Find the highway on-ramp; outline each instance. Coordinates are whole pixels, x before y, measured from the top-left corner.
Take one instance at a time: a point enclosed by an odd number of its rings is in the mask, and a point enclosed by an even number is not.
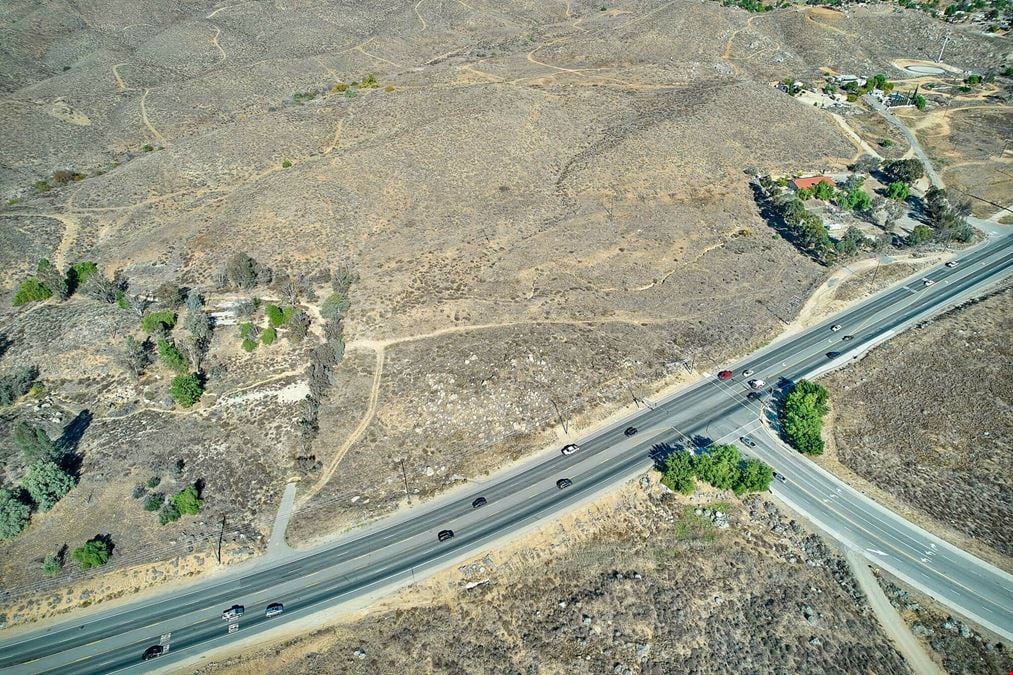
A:
[[[326,607],[404,582],[472,552],[650,467],[659,444],[695,448],[711,442],[735,442],[773,466],[787,480],[774,483],[772,491],[808,519],[882,567],[961,614],[1009,640],[1013,638],[1013,578],[901,519],[780,443],[763,425],[768,401],[748,401],[746,379],[762,378],[772,385],[783,379],[791,381],[847,364],[875,344],[944,309],[966,301],[1009,275],[1013,263],[1013,236],[994,237],[961,255],[957,267],[936,267],[920,278],[892,287],[810,329],[774,343],[736,364],[729,382],[710,376],[580,441],[581,450],[575,455],[543,454],[487,482],[392,517],[319,548],[241,568],[191,584],[183,591],[157,595],[0,640],[0,668],[13,673],[144,671],[180,661],[307,616]],[[222,620],[221,612],[235,604],[245,605],[245,614],[236,623]],[[145,648],[158,644],[168,647],[165,654],[153,662],[140,661]],[[264,608],[272,602],[284,602],[284,614],[267,619]],[[440,543],[436,534],[443,529],[454,530],[455,537]],[[488,505],[473,509],[472,501],[485,496]],[[557,488],[560,478],[572,479],[571,487]],[[639,429],[633,437],[623,434],[629,425]],[[752,439],[752,447],[738,440],[744,435]],[[746,369],[755,371],[749,378],[740,375]]]

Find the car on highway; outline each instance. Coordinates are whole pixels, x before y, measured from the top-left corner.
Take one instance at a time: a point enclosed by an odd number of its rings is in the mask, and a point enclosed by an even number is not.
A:
[[[927,287],[932,285],[936,282],[933,280],[927,278],[923,278],[922,281],[923,281],[923,285]]]
[[[830,327],[830,331],[835,332],[840,331],[843,327],[839,324],[835,324]]]
[[[752,369],[747,369],[742,372],[742,377],[747,377],[751,376],[754,372]]]
[[[576,444],[571,443],[563,447],[560,454],[567,456],[573,455],[579,451],[580,447]]]
[[[487,503],[487,499],[481,496],[472,501],[472,508],[479,508],[485,506]]]
[[[773,472],[773,474],[774,478],[778,480],[778,481],[786,484],[787,480],[784,475],[778,472]]]
[[[438,534],[438,541],[443,542],[453,538],[454,536],[454,531],[447,529],[449,530],[441,530]]]
[[[162,645],[152,645],[147,648],[144,652],[142,656],[142,660],[145,661],[153,659],[159,657],[163,655],[165,650]]]
[[[843,342],[844,341],[849,341],[853,340],[854,336],[852,335],[846,335],[841,338]]]
[[[752,389],[757,390],[762,389],[766,384],[764,380],[760,379],[753,379],[748,382],[748,384]]]
[[[222,619],[228,621],[228,620],[237,619],[243,615],[245,611],[245,606],[237,604],[222,612]]]
[[[830,359],[833,359],[838,357],[841,356],[841,353],[837,351],[831,351],[826,353],[826,357]]]
[[[556,485],[558,489],[564,489],[570,487],[572,484],[572,480],[568,478],[563,478],[556,481]]]
[[[954,268],[958,266],[960,262],[953,260],[950,261],[946,263],[946,267],[950,268]]]
[[[744,444],[750,447],[756,447],[756,443],[748,436],[741,436],[739,440]]]
[[[272,603],[267,606],[265,612],[265,617],[270,618],[282,614],[284,611],[284,607],[282,603],[276,602],[277,603]]]
[[[636,427],[630,426],[631,427],[627,427],[624,431],[625,436],[629,437],[634,435],[638,433],[638,429]]]
[[[727,380],[732,379],[733,375],[732,371],[728,370],[721,370],[717,376],[719,380]]]
[[[751,391],[747,393],[746,398],[751,401],[761,400],[765,394],[759,391]]]

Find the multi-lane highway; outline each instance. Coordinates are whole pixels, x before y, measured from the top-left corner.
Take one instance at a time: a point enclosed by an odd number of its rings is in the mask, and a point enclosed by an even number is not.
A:
[[[1013,236],[1003,236],[963,253],[956,268],[939,267],[925,275],[931,286],[919,279],[898,285],[806,331],[777,342],[733,366],[734,378],[726,382],[710,376],[580,441],[581,451],[570,457],[548,452],[484,483],[397,515],[328,545],[274,562],[265,562],[195,583],[185,591],[150,598],[0,640],[0,667],[16,673],[139,671],[174,663],[308,615],[324,607],[411,579],[561,510],[652,465],[651,453],[660,442],[690,446],[751,436],[757,445],[742,448],[766,461],[787,479],[772,486],[774,493],[827,532],[958,612],[1008,639],[1013,639],[1013,577],[964,553],[885,510],[776,441],[762,423],[765,401],[747,401],[746,368],[769,383],[796,379],[846,364],[872,345],[945,308],[964,301],[1009,275],[1013,261]],[[236,602],[247,610],[232,633],[220,613]],[[141,656],[147,647],[161,643],[169,648],[157,661],[142,663]],[[281,616],[265,618],[266,605],[283,601],[286,610]],[[436,534],[446,528],[456,532],[451,540],[439,543]],[[557,489],[556,480],[566,477],[574,481],[570,488]],[[475,509],[471,504],[480,495],[488,505]],[[632,438],[623,434],[628,425],[640,429]]]

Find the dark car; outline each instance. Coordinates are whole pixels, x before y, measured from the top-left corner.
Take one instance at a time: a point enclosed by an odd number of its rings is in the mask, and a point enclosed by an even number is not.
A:
[[[722,370],[717,375],[720,380],[727,380],[732,379],[733,375],[732,371],[728,370]]]
[[[472,503],[472,508],[479,508],[485,506],[487,503],[487,499],[484,497],[477,497]]]
[[[142,660],[145,661],[153,659],[162,656],[165,651],[163,645],[152,645],[147,648],[144,652],[142,656]]]
[[[850,335],[846,335],[842,337],[842,341],[850,341],[854,339],[854,336]]]
[[[454,537],[454,532],[451,530],[443,530],[438,533],[438,541],[442,542],[446,541]]]
[[[638,433],[638,429],[635,427],[631,426],[626,428],[624,432],[625,436],[629,437],[634,435]]]
[[[826,353],[826,357],[830,359],[833,359],[838,357],[841,356],[841,353],[837,351],[831,351]]]
[[[572,480],[568,478],[564,478],[557,480],[556,485],[558,489],[564,489],[572,485]]]
[[[765,395],[763,392],[755,391],[751,391],[746,394],[747,399],[753,401],[757,400],[761,400]]]
[[[265,614],[265,618],[270,618],[282,614],[284,611],[284,607],[282,603],[271,603],[266,607]]]
[[[222,620],[228,620],[236,619],[244,615],[245,607],[237,604],[226,610],[222,614]]]
[[[774,478],[783,483],[787,483],[787,479],[781,474],[777,472],[773,473]]]

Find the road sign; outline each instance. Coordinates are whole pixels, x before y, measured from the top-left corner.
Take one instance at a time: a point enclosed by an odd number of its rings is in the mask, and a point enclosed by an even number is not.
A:
[[[228,633],[231,634],[237,632],[239,628],[239,623],[237,622],[235,623],[230,623],[228,626]]]

